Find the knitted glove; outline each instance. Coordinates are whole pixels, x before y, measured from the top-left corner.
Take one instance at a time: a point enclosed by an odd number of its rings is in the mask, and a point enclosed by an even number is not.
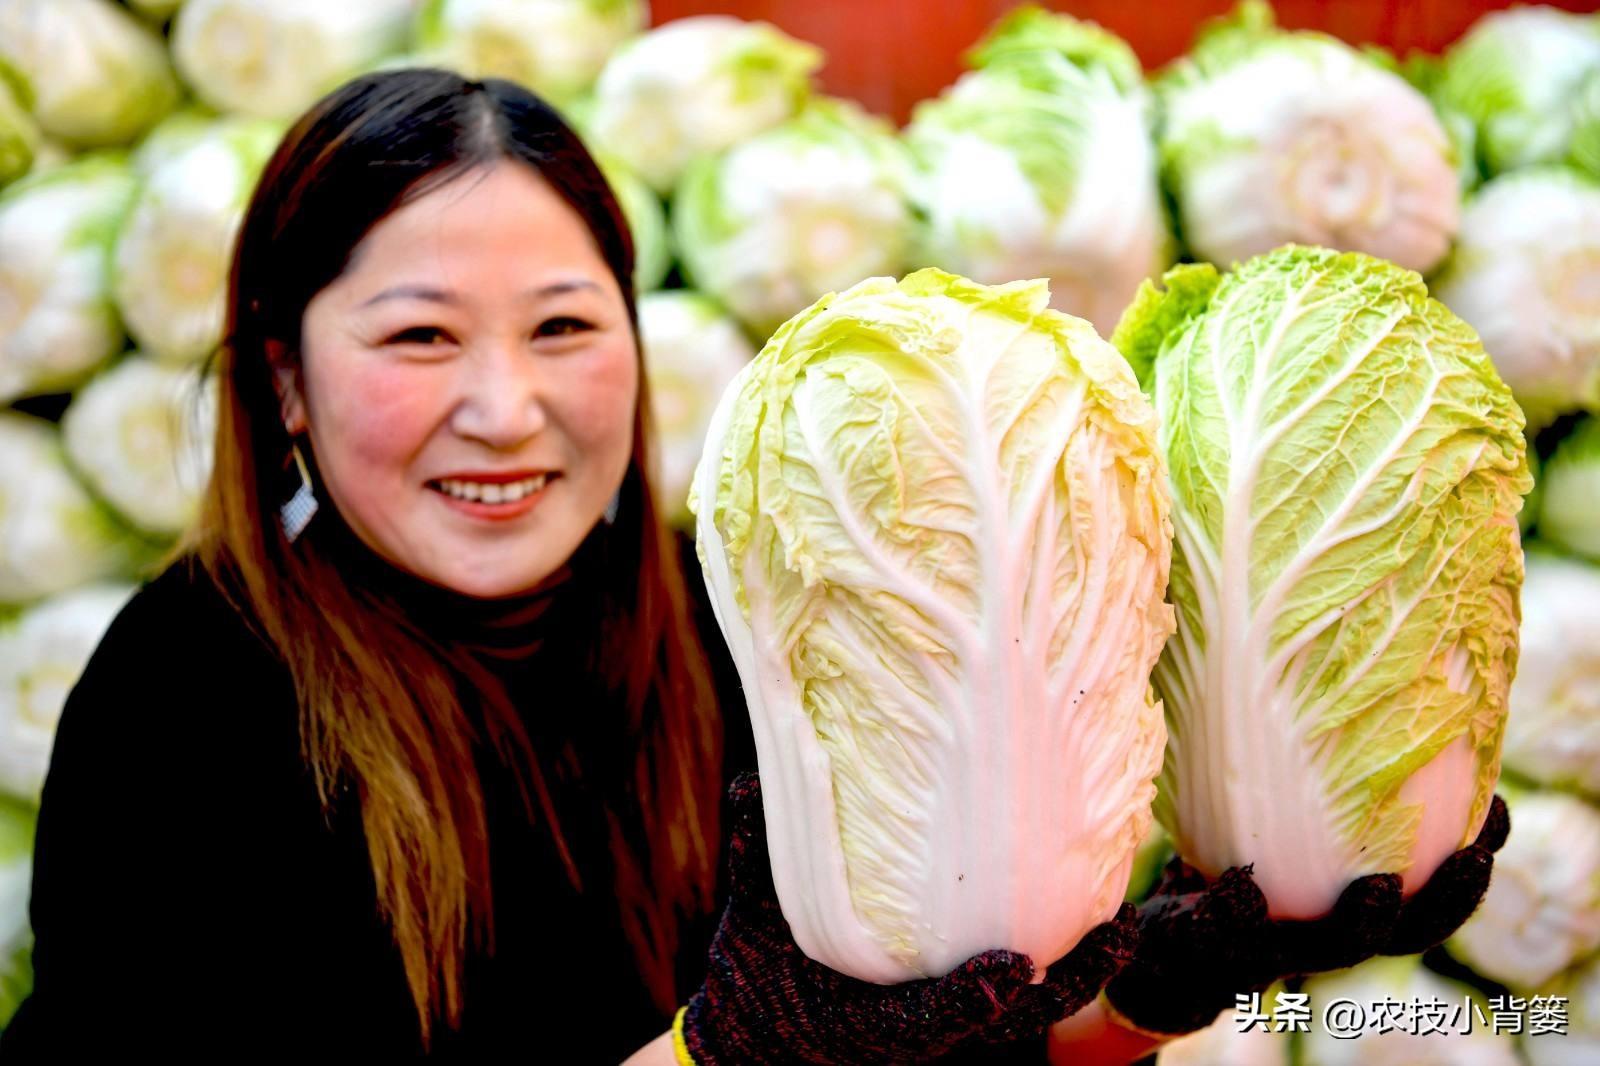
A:
[[[747,772],[734,781],[730,795],[733,819],[729,860],[730,899],[712,943],[706,980],[674,1020],[673,1041],[679,1063],[697,1066],[763,1066],[780,1063],[845,1063],[857,1066],[943,1062],[1045,1062],[1045,1036],[1051,1024],[1090,1002],[1114,972],[1130,959],[1137,931],[1135,910],[1127,905],[1114,921],[1095,927],[1067,956],[1049,968],[1043,983],[1031,983],[1035,968],[1027,956],[1006,950],[985,951],[941,977],[885,986],[853,979],[807,957],[795,944],[773,888],[758,778]]]
[[[1136,958],[1108,984],[1105,995],[1112,1009],[1135,1028],[1154,1034],[1181,1034],[1208,1026],[1222,1009],[1234,1006],[1236,994],[1261,991],[1280,978],[1345,968],[1376,955],[1407,955],[1421,952],[1447,939],[1474,912],[1489,884],[1494,853],[1504,843],[1510,824],[1505,802],[1496,795],[1484,825],[1474,843],[1448,856],[1423,887],[1403,902],[1399,874],[1366,875],[1347,886],[1328,915],[1312,920],[1272,920],[1267,917],[1267,901],[1252,879],[1250,866],[1229,868],[1213,883],[1177,858],[1169,864],[1153,896],[1140,907],[1140,937]]]

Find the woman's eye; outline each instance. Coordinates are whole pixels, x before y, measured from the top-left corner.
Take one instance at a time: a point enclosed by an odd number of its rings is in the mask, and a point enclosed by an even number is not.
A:
[[[385,343],[392,344],[414,344],[428,346],[432,346],[450,342],[450,338],[444,331],[436,327],[424,326],[407,328],[391,335]]]
[[[547,320],[541,324],[536,332],[536,336],[562,336],[582,332],[594,328],[591,323],[581,319],[568,316],[562,316]]]

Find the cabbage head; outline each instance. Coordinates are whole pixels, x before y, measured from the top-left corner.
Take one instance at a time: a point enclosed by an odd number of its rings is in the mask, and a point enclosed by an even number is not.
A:
[[[14,66],[31,87],[33,115],[46,134],[76,149],[119,146],[134,141],[179,103],[180,89],[161,37],[114,0],[5,0],[0,3],[0,58]]]
[[[135,591],[134,586],[120,583],[93,583],[57,594],[26,609],[0,632],[0,792],[37,804],[47,775],[56,729],[68,698],[108,627]]]
[[[1102,333],[1110,330],[1142,281],[1155,276],[1172,261],[1173,248],[1159,191],[1147,100],[1142,93],[1125,93],[1103,67],[1084,68],[1049,49],[1018,50],[994,57],[983,68],[965,74],[939,98],[918,104],[905,134],[916,163],[912,190],[919,217],[918,263],[936,264],[989,284],[1036,277],[1049,279],[1053,308],[1090,320]]]
[[[622,45],[602,69],[585,125],[602,149],[618,157],[662,195],[669,194],[689,163],[697,156],[719,152],[796,114],[810,96],[810,76],[823,63],[820,49],[786,35],[772,25],[718,14],[676,19]]]
[[[1449,951],[1481,974],[1519,990],[1530,991],[1600,949],[1600,809],[1571,794],[1508,788],[1503,791],[1509,807],[1511,831],[1504,846],[1496,854],[1492,881],[1479,907],[1447,943]]]
[[[1459,220],[1461,191],[1454,146],[1429,101],[1401,77],[1342,42],[1320,34],[1276,30],[1260,6],[1246,4],[1237,16],[1204,34],[1192,54],[1176,64],[1156,82],[1163,113],[1160,138],[1161,172],[1178,210],[1182,238],[1195,257],[1225,266],[1291,242],[1364,252],[1421,272],[1432,270],[1447,253]]]
[[[1581,409],[1600,411],[1600,183],[1566,168],[1537,168],[1499,177],[1484,185],[1466,207],[1456,249],[1434,283],[1434,295],[1476,328],[1500,375],[1513,390],[1531,425],[1544,425],[1560,414]]]
[[[424,0],[417,18],[413,41],[427,60],[474,78],[496,77],[518,82],[550,101],[565,102],[590,89],[610,55],[622,42],[646,29],[649,9],[645,0]]]
[[[67,464],[57,427],[42,419],[12,411],[0,412],[0,604],[24,604],[89,583],[132,575],[158,555],[152,544],[144,542],[87,490]]]
[[[42,134],[30,112],[33,96],[31,87],[17,69],[0,56],[0,188],[27,173],[32,166]]]
[[[1144,81],[1142,66],[1135,52],[1124,40],[1095,23],[1048,11],[1035,4],[1023,4],[1002,17],[965,56],[968,66],[978,69],[995,64],[1019,53],[1043,50],[1057,53],[1083,69],[1103,69],[1122,92],[1134,93],[1142,90]]]
[[[1545,468],[1539,530],[1541,537],[1569,551],[1600,564],[1600,417],[1585,416],[1565,438],[1558,442]]]
[[[197,363],[210,355],[222,339],[227,282],[237,233],[257,180],[283,132],[280,123],[234,117],[217,120],[209,131],[156,166],[143,184],[117,242],[114,258],[114,292],[132,339],[151,357],[171,363]]]
[[[1167,496],[1152,412],[1127,367],[1087,322],[1051,311],[1044,281],[986,287],[932,268],[901,279],[873,278],[819,301],[781,327],[725,393],[713,417],[691,498],[706,581],[750,704],[777,896],[799,946],[814,959],[857,978],[883,983],[943,974],[975,953],[1003,945],[1047,966],[1120,906],[1147,825],[1164,732],[1148,673],[1173,624],[1164,596],[1170,549]]]
[[[111,294],[110,249],[134,199],[136,180],[120,153],[95,152],[80,156],[70,164],[30,175],[0,191],[0,401],[73,389],[122,348],[125,337]]]
[[[74,469],[127,520],[155,538],[177,536],[194,518],[212,466],[217,402],[215,378],[202,379],[196,368],[166,366],[133,354],[95,377],[74,396],[60,423],[64,446]]]
[[[179,72],[198,97],[213,108],[263,118],[293,121],[327,92],[405,45],[414,9],[413,0],[187,0],[175,17],[171,31],[172,54]]]
[[[645,294],[638,303],[640,339],[643,347],[659,467],[657,485],[666,519],[691,530],[694,522],[688,510],[688,496],[694,472],[703,450],[706,431],[716,404],[728,384],[756,354],[738,324],[715,299],[691,290],[677,289]]]
[[[1528,551],[1522,599],[1521,654],[1518,674],[1511,688],[1503,756],[1505,768],[1523,778],[1544,785],[1581,789],[1600,800],[1600,567],[1544,551]]]
[[[1524,6],[1486,14],[1448,50],[1435,94],[1441,105],[1469,116],[1478,126],[1480,154],[1489,177],[1535,164],[1559,161],[1569,152],[1574,131],[1574,101],[1585,79],[1600,69],[1600,15],[1571,13],[1547,6]]]
[[[763,338],[825,293],[841,290],[869,276],[901,273],[907,264],[912,228],[911,210],[906,195],[906,160],[892,126],[845,101],[819,98],[793,119],[743,142],[717,157],[705,157],[690,165],[673,200],[673,226],[687,275],[696,287],[719,300],[756,335]]]
[[[1326,913],[1349,881],[1372,872],[1402,873],[1407,892],[1421,886],[1444,857],[1473,839],[1487,813],[1498,773],[1507,694],[1517,659],[1518,593],[1524,567],[1516,516],[1529,486],[1522,416],[1471,329],[1430,296],[1418,275],[1370,256],[1290,245],[1221,275],[1210,265],[1181,266],[1141,292],[1113,337],[1152,390],[1171,478],[1176,539],[1171,583],[1178,628],[1154,672],[1170,731],[1156,812],[1184,858],[1210,876],[1249,862],[1275,916],[1306,919]]]

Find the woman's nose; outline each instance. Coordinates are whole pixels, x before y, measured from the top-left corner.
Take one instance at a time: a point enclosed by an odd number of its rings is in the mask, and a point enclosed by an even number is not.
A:
[[[456,406],[452,427],[463,436],[478,440],[498,449],[513,448],[536,435],[547,426],[546,392],[549,382],[526,347],[496,342],[482,350],[481,357],[466,362],[460,402]]]

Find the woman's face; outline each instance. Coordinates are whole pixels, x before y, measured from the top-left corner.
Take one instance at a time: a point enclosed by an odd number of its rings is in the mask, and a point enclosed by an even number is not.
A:
[[[386,560],[436,584],[485,599],[531,591],[566,561],[595,525],[623,480],[630,458],[638,379],[636,344],[622,294],[583,220],[531,167],[504,160],[452,180],[397,209],[377,224],[357,247],[348,269],[309,303],[304,316],[301,376],[279,373],[289,429],[306,428],[326,490],[353,531]]]

